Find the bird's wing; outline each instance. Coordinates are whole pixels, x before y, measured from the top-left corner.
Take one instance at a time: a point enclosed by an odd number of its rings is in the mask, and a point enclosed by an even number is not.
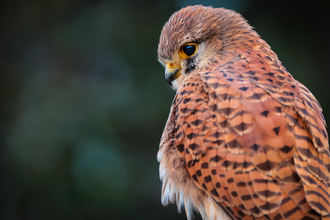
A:
[[[271,56],[259,54],[252,50],[247,50],[222,65],[217,67],[210,71],[195,72],[186,77],[174,100],[171,112],[173,130],[173,134],[167,134],[165,129],[163,136],[172,136],[171,141],[174,145],[186,165],[186,169],[197,186],[203,189],[225,208],[236,219],[263,218],[267,216],[272,219],[301,219],[305,216],[316,218],[329,215],[330,211],[329,172],[330,165],[328,139],[324,121],[319,104],[309,90],[297,81],[293,79],[277,59]]]

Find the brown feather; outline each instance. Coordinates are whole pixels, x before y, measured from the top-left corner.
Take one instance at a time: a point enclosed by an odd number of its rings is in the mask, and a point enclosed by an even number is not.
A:
[[[176,12],[164,26],[160,40],[158,52],[160,62],[174,59],[175,55],[181,46],[188,42],[209,42],[206,52],[195,70],[185,75],[179,85],[162,138],[158,155],[163,185],[163,204],[170,202],[185,202],[188,219],[191,219],[192,208],[198,209],[204,219],[328,219],[330,215],[329,167],[330,161],[328,138],[320,105],[310,91],[291,76],[278,59],[276,55],[239,14],[229,10],[198,6],[191,6]],[[215,38],[219,41],[210,40]]]

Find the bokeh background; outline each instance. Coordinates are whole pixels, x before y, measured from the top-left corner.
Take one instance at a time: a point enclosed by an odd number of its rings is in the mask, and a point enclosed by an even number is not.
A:
[[[325,118],[330,120],[330,27],[326,1],[301,1],[298,5],[288,1],[239,0],[220,1],[156,0],[85,1],[69,0],[44,1],[40,0],[20,1],[1,1],[0,10],[0,201],[0,219],[8,220],[71,219],[92,219],[96,220],[111,219],[186,219],[185,214],[178,214],[174,204],[164,208],[160,202],[161,183],[158,176],[158,164],[156,157],[160,137],[167,118],[174,93],[164,79],[164,70],[156,59],[157,44],[162,26],[172,13],[185,5],[200,4],[230,8],[239,11],[272,47],[288,70],[311,90],[324,108]]]

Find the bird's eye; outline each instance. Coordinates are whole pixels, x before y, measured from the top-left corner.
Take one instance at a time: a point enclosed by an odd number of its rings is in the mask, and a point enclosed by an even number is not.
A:
[[[195,53],[197,49],[197,45],[195,44],[189,44],[185,45],[182,47],[180,52],[181,56],[185,58],[190,57],[195,54]]]
[[[188,45],[186,46],[185,46],[182,48],[183,54],[184,52],[187,56],[191,56],[195,53],[196,49],[195,45]]]

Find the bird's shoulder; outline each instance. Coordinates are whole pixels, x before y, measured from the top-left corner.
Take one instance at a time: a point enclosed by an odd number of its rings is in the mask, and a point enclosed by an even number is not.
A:
[[[217,108],[213,115],[223,115],[226,119],[233,118],[235,114],[241,113],[243,108],[245,113],[250,113],[252,117],[250,123],[259,123],[255,120],[261,116],[255,107],[259,104],[263,108],[271,108],[266,103],[272,103],[272,109],[264,110],[261,115],[267,117],[271,112],[286,118],[290,124],[294,123],[298,116],[301,117],[303,122],[309,131],[314,145],[321,151],[329,151],[328,138],[326,130],[325,120],[322,113],[322,108],[311,92],[302,84],[294,79],[273,53],[260,49],[257,51],[250,49],[240,51],[225,62],[219,64],[216,63],[206,70],[196,71],[187,76],[178,91],[173,103],[178,115],[185,116],[198,113],[197,107],[205,112]],[[249,126],[247,121],[245,126],[241,125],[247,129]],[[242,134],[243,131],[236,129],[237,133]]]

